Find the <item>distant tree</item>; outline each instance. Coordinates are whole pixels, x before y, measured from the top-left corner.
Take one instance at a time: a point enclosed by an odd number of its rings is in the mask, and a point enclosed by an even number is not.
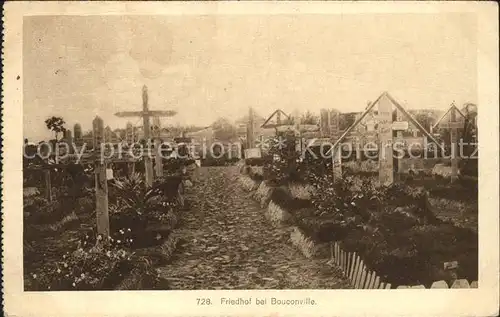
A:
[[[430,131],[431,126],[435,123],[436,119],[434,115],[432,113],[424,112],[419,112],[415,114],[415,120],[422,125],[423,128],[425,128],[425,130]]]
[[[343,114],[341,113],[339,117],[339,128],[341,131],[345,130],[351,126],[355,121],[356,118],[355,113],[349,113]]]
[[[300,119],[300,123],[303,124],[312,124],[310,125],[318,124],[319,120],[318,116],[315,115],[309,111],[308,111],[302,115]]]
[[[295,124],[296,118],[292,116],[290,116],[288,117],[283,120],[282,119],[282,124],[288,125],[292,125]]]
[[[58,141],[58,137],[59,133],[63,133],[67,130],[64,126],[65,122],[62,117],[59,117],[53,116],[45,120],[45,123],[48,129],[54,132],[55,136],[55,140]]]
[[[217,140],[226,141],[232,140],[238,137],[236,125],[235,127],[228,119],[224,118],[218,118],[212,125],[212,127],[214,131],[214,135]]]

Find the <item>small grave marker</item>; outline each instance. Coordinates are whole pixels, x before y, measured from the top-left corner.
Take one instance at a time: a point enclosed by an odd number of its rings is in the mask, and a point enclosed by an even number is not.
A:
[[[444,264],[443,265],[445,270],[457,269],[458,267],[458,262],[456,261],[452,261],[450,262],[444,262]]]
[[[408,130],[409,126],[409,125],[408,121],[396,121],[392,123],[392,130],[395,131],[401,131]]]
[[[261,153],[261,149],[259,148],[252,148],[248,149],[245,149],[245,158],[260,158],[262,157]]]
[[[114,178],[113,173],[113,169],[109,168],[107,168],[106,171],[106,179],[108,180],[112,180]]]

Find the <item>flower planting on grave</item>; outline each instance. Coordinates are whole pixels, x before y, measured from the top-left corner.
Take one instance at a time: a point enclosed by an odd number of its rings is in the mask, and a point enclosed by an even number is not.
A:
[[[94,191],[88,188],[82,188],[76,201],[72,199],[70,186],[59,186],[50,203],[47,199],[28,193],[24,199],[24,255],[25,289],[35,291],[58,290],[150,289],[167,289],[168,285],[157,276],[156,267],[167,263],[175,249],[178,241],[175,231],[178,221],[178,213],[180,209],[179,189],[182,185],[183,176],[178,173],[172,173],[156,180],[151,187],[147,186],[143,176],[139,172],[128,176],[108,181],[109,221],[109,238],[97,233],[95,226],[96,219]],[[178,166],[184,166],[182,162],[172,162],[173,170],[178,170]]]

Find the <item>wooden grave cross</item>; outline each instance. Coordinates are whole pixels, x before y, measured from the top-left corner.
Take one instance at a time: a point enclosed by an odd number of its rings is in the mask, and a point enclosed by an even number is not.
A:
[[[150,111],[148,107],[148,91],[146,86],[144,84],[142,91],[143,108],[142,111],[129,111],[119,112],[114,115],[121,117],[142,117],[143,121],[144,138],[148,143],[149,148],[149,142],[151,138],[150,117],[170,117],[174,116],[177,112],[171,110],[167,111]],[[144,159],[146,175],[146,182],[148,186],[152,186],[153,182],[153,167],[151,159],[149,155],[145,155]]]
[[[450,110],[450,120],[447,122],[439,124],[441,128],[450,129],[450,134],[451,156],[451,181],[453,182],[457,180],[458,178],[458,130],[463,127],[463,124],[456,119],[456,108],[453,104]]]
[[[95,187],[96,205],[97,231],[98,235],[102,235],[103,239],[107,239],[110,233],[109,224],[108,199],[108,190],[106,170],[106,163],[101,158],[101,143],[103,142],[104,132],[104,126],[103,121],[100,117],[96,117],[93,121],[93,136],[94,156],[93,154],[95,177]]]

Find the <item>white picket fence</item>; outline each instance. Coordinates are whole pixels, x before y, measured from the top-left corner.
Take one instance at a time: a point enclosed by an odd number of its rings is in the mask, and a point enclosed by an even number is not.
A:
[[[334,264],[340,267],[353,286],[357,289],[390,289],[392,284],[381,282],[381,279],[375,271],[369,270],[360,256],[354,252],[347,252],[343,250],[337,242],[331,243],[332,257],[329,262]],[[453,288],[478,288],[478,282],[473,280],[470,284],[466,279],[457,279],[452,284],[450,288],[445,280],[435,281],[430,288],[442,289]],[[395,289],[425,289],[425,285],[398,285]]]

